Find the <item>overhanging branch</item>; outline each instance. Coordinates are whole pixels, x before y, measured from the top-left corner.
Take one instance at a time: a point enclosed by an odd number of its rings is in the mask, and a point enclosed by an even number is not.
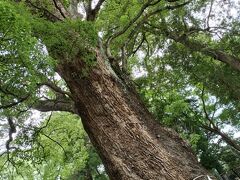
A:
[[[23,102],[28,99],[30,95],[28,95],[23,97],[22,97],[17,100],[19,101],[14,102],[4,105],[0,105],[0,109],[6,109],[11,108],[18,105],[19,104]]]
[[[204,44],[198,41],[190,39],[189,36],[193,33],[200,32],[205,32],[209,30],[209,28],[205,29],[194,28],[186,29],[181,35],[174,32],[170,31],[166,28],[167,26],[166,22],[162,22],[162,27],[154,26],[148,23],[147,23],[150,27],[151,28],[144,27],[147,31],[152,33],[153,34],[158,35],[163,33],[169,38],[175,41],[176,42],[180,43],[186,47],[190,50],[194,52],[199,52],[210,57],[211,57],[216,60],[224,63],[228,65],[235,70],[240,71],[240,59],[236,56],[232,55],[220,50],[213,48],[210,47],[206,44]]]
[[[128,30],[135,24],[136,24],[135,27],[130,34],[133,32],[133,33],[146,22],[151,17],[156,15],[165,10],[174,10],[182,7],[190,3],[192,1],[188,1],[180,4],[174,5],[169,5],[162,7],[160,7],[143,15],[146,9],[159,3],[161,1],[159,0],[155,1],[151,0],[148,0],[141,8],[137,15],[124,27],[119,31],[117,31],[107,39],[106,44],[106,54],[109,59],[114,59],[113,55],[112,57],[110,46],[112,41],[123,34]],[[142,17],[142,18],[140,21],[139,19]],[[139,21],[138,22],[138,23],[135,22]]]
[[[47,9],[43,7],[37,5],[31,2],[31,0],[26,0],[25,2],[28,6],[34,10],[36,10],[42,12],[42,16],[43,16],[50,21],[54,22],[58,21],[62,21],[63,20],[62,17],[60,17],[54,13],[51,12]]]
[[[197,51],[202,53],[213,58],[214,59],[222,62],[228,65],[234,69],[238,71],[240,71],[240,60],[238,57],[228,54],[224,52],[207,46],[200,43],[201,42],[193,41],[190,40],[186,37],[179,37],[172,35],[170,37],[177,42],[181,43],[182,44],[188,48],[193,51]]]
[[[39,83],[38,86],[40,87],[45,85],[46,86],[52,90],[55,92],[53,93],[58,93],[63,95],[64,96],[68,95],[67,96],[71,98],[72,98],[72,97],[71,93],[63,90],[58,86],[52,82],[50,81],[44,81],[46,82]]]
[[[36,101],[36,102],[32,107],[32,108],[42,112],[57,111],[64,111],[72,113],[77,114],[77,110],[75,108],[74,102],[69,99],[56,99],[54,100],[40,100]]]

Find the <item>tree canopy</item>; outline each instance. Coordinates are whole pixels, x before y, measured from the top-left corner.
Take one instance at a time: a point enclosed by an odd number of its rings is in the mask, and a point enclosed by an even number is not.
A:
[[[104,51],[113,69],[118,76],[126,81],[139,92],[140,96],[159,123],[172,128],[180,134],[183,139],[189,143],[203,166],[218,176],[226,175],[230,178],[240,177],[240,142],[239,138],[240,122],[240,77],[240,14],[240,5],[238,1],[230,0],[120,0],[101,0],[97,1],[87,0],[25,0],[21,1],[5,0],[0,0],[0,134],[1,138],[0,177],[4,179],[53,179],[57,178],[66,179],[108,179],[102,163],[84,130],[78,117],[67,85],[59,75],[56,59],[62,59],[67,62],[77,56],[84,57],[84,68],[81,74],[72,73],[73,77],[86,77],[95,65],[94,59],[95,55],[89,50],[98,47]],[[41,111],[41,117],[34,117],[36,110]]]

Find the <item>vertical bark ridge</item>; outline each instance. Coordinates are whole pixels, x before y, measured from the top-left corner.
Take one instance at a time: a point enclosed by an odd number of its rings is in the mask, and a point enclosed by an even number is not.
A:
[[[75,99],[75,104],[82,119],[84,127],[93,143],[98,151],[103,161],[107,171],[111,179],[127,180],[132,179],[144,179],[179,180],[192,179],[200,175],[207,175],[207,172],[198,164],[196,159],[178,135],[164,127],[160,127],[155,121],[138,97],[134,90],[130,90],[112,73],[99,52],[97,50],[96,61],[96,65],[85,78],[80,75],[83,67],[83,60],[77,59],[60,64],[58,68],[60,74],[65,80],[70,89],[72,94]]]

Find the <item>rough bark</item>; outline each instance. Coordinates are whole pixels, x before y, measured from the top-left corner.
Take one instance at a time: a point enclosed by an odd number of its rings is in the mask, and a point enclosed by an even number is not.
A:
[[[110,179],[126,180],[133,179],[139,180],[144,179],[179,180],[196,179],[196,177],[205,177],[209,174],[205,169],[200,166],[187,144],[172,130],[159,126],[139,99],[134,90],[129,88],[124,82],[122,82],[106,63],[102,57],[100,52],[96,50],[96,66],[89,72],[88,76],[82,76],[81,73],[85,66],[84,61],[81,57],[69,60],[63,60],[59,61],[58,68],[59,73],[65,81],[71,92],[71,99],[73,99],[77,113],[81,116],[84,127],[97,150],[105,166]],[[33,13],[38,12],[43,12],[42,16],[52,22],[64,20],[65,17],[72,17],[73,15],[66,12],[60,1],[54,1],[53,11],[50,11],[27,0],[26,4],[33,9]],[[99,9],[104,0],[99,0],[99,6],[95,7],[96,12],[91,12],[91,16],[87,20],[94,20]],[[155,14],[163,10],[160,8],[153,12]],[[168,11],[174,8],[173,7],[167,7]],[[130,21],[130,26],[136,21]],[[124,33],[128,29],[128,25],[126,30],[120,31]],[[148,17],[152,16],[151,12]]]
[[[169,129],[163,127],[158,124],[144,106],[137,95],[134,90],[129,87],[117,77],[106,62],[100,52],[96,49],[96,66],[90,71],[86,77],[76,76],[75,73],[80,74],[84,66],[84,61],[80,58],[76,58],[71,61],[63,61],[58,67],[59,74],[64,78],[72,94],[78,112],[82,119],[84,127],[97,150],[105,166],[110,179],[134,179],[138,180],[142,179],[181,180],[193,179],[198,176],[205,177],[209,174],[205,169],[200,166],[190,149],[187,145],[176,133]]]
[[[36,101],[36,102],[31,108],[35,109],[42,112],[57,111],[64,111],[72,113],[77,114],[77,110],[75,109],[74,102],[70,100],[59,99],[56,99],[52,100],[40,100]]]

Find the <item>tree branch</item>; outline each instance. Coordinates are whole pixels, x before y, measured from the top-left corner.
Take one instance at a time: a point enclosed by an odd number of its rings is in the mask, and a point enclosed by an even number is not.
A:
[[[91,7],[91,5],[92,1],[89,1],[90,4],[88,4],[87,15],[87,20],[90,21],[95,21],[97,17],[97,15],[99,12],[102,5],[105,1],[106,0],[99,0],[97,4],[93,10]]]
[[[9,153],[9,151],[11,148],[10,149],[10,144],[13,140],[12,134],[15,133],[16,133],[16,127],[14,123],[12,118],[10,117],[7,118],[7,119],[9,127],[9,139],[7,141],[5,147],[6,145],[7,153]]]
[[[217,60],[229,65],[229,66],[238,71],[240,71],[240,59],[237,57],[233,55],[231,55],[219,50],[211,48],[204,44],[199,43],[201,42],[193,41],[189,40],[189,39],[186,34],[179,36],[175,34],[169,33],[169,37],[177,42],[181,43],[182,44],[188,48],[193,51],[197,51],[209,56],[216,60]]]
[[[31,95],[27,95],[21,98],[19,98],[19,100],[15,102],[9,103],[11,104],[4,105],[0,105],[0,109],[6,109],[11,108],[18,105],[19,104],[23,102],[28,99],[28,97]]]
[[[38,10],[42,12],[43,13],[43,17],[44,17],[49,20],[53,22],[60,21],[64,20],[63,19],[57,15],[51,12],[47,9],[43,7],[39,7],[33,3],[32,4],[31,0],[26,0],[25,3],[30,7],[36,10]]]
[[[112,40],[113,40],[119,36],[125,33],[137,20],[141,17],[144,12],[151,4],[151,1],[153,0],[148,0],[147,3],[144,4],[141,8],[137,15],[131,20],[130,21],[126,26],[122,28],[122,30],[116,32],[107,39],[106,46],[106,51],[107,57],[111,59],[113,58],[111,54],[110,45]]]
[[[130,21],[122,30],[118,31],[108,38],[106,44],[106,54],[109,59],[114,59],[114,58],[111,53],[110,45],[113,40],[118,37],[125,33],[130,27],[138,21],[143,14],[146,9],[151,6],[155,5],[161,1],[159,0],[152,2],[152,0],[148,0],[147,3],[144,4],[136,16],[131,20]],[[135,28],[136,30],[136,27],[140,27],[142,25],[151,17],[165,10],[172,10],[180,8],[190,3],[192,1],[187,1],[187,2],[180,4],[179,4],[172,6],[168,6],[170,5],[163,7],[157,8],[157,9],[145,15],[139,23],[138,22]],[[134,29],[133,31],[135,31]]]
[[[236,150],[240,152],[240,146],[239,142],[238,142],[230,137],[226,134],[222,132],[221,132],[219,128],[212,128],[206,125],[202,124],[201,127],[206,130],[211,132],[220,136],[222,140],[232,147]]]
[[[54,91],[54,92],[59,93],[65,96],[66,95],[71,98],[72,98],[72,97],[71,93],[63,90],[55,84],[54,83],[50,81],[46,81],[46,82],[39,83],[38,86],[43,86],[44,85],[48,87]]]
[[[211,15],[213,4],[213,0],[211,0],[210,9],[208,15],[207,20],[206,24],[207,22],[207,28],[211,27],[209,26],[209,22]]]
[[[67,12],[67,11],[63,5],[59,0],[53,0],[54,5],[58,11],[59,11],[63,18],[71,17],[70,16],[69,12]]]
[[[179,4],[175,5],[171,5],[170,7],[170,5],[156,9],[155,11],[149,13],[145,18],[147,18],[147,19],[152,16],[157,14],[165,10],[174,10],[182,7],[190,3],[192,1],[190,0],[188,1],[187,1],[184,3]]]
[[[49,136],[42,132],[40,132],[41,134],[49,139],[55,143],[62,148],[63,151],[66,158],[67,158],[67,154],[65,148],[57,141],[53,139]]]
[[[185,31],[185,32],[180,35],[170,31],[165,27],[167,27],[165,22],[163,22],[163,27],[158,27],[148,24],[149,25],[155,28],[156,29],[150,29],[146,27],[145,28],[145,29],[154,34],[159,35],[159,33],[163,33],[164,32],[167,37],[175,41],[176,42],[180,43],[192,51],[197,52],[199,52],[210,57],[211,57],[216,60],[224,63],[228,65],[235,70],[240,71],[240,58],[238,58],[238,57],[224,52],[220,50],[209,47],[208,46],[207,44],[204,44],[200,42],[192,40],[190,40],[188,36],[192,34],[193,33],[201,31],[204,32],[208,31],[209,29],[190,28],[186,30]]]
[[[206,105],[204,99],[204,87],[203,87],[201,95],[201,98],[203,106],[203,110],[206,118],[210,123],[211,126],[212,124],[212,127],[204,124],[202,124],[202,127],[207,130],[221,136],[222,140],[224,140],[228,145],[232,146],[232,147],[240,152],[240,146],[237,142],[237,141],[234,140],[226,134],[222,132],[221,131],[218,127],[214,124],[213,119],[210,118],[208,114],[206,109]]]
[[[36,103],[32,105],[32,108],[42,112],[57,111],[64,111],[72,113],[77,114],[77,110],[76,109],[73,101],[69,99],[56,99],[54,100],[40,100],[36,101]]]
[[[217,128],[213,121],[209,116],[206,109],[206,106],[204,98],[204,93],[205,89],[204,86],[203,86],[200,98],[201,98],[202,103],[203,107],[203,110],[206,118],[209,122],[211,126],[212,125],[215,130]]]
[[[139,44],[136,48],[137,49],[133,50],[131,54],[135,54],[140,48],[145,40],[145,36],[143,35],[141,40]]]

